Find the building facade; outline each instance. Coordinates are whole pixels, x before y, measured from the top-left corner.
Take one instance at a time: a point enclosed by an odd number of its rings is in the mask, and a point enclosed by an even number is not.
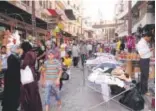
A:
[[[150,25],[154,25],[155,23],[155,1],[146,1],[132,0],[131,3],[132,1],[132,6],[130,10],[131,10],[132,16],[132,25],[131,30],[132,28],[132,33],[137,33],[138,27],[142,27],[143,28]],[[126,1],[120,0],[117,5],[116,10],[116,17],[117,21],[123,23],[117,27],[116,32],[117,34],[118,32],[119,37],[122,37],[128,35],[128,1]]]

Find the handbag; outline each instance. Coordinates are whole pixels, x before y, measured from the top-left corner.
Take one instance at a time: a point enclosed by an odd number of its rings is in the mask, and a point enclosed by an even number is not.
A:
[[[24,69],[22,69],[20,70],[21,74],[21,82],[23,85],[28,84],[34,82],[34,79],[33,74],[29,66],[25,66],[27,67]]]
[[[69,75],[65,72],[63,72],[61,78],[61,80],[69,80]]]

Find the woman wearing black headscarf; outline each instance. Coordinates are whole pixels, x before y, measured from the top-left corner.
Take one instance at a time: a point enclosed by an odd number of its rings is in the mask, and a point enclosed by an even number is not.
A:
[[[17,111],[17,110],[19,106],[20,100],[19,102],[20,94],[20,56],[18,56],[22,54],[22,50],[17,46],[12,46],[11,49],[11,54],[8,58],[7,63],[8,68],[7,68],[4,78],[4,97],[2,102],[3,110],[1,111]]]
[[[24,42],[21,46],[22,50],[23,48],[24,53],[22,67],[22,69],[25,69],[27,65],[28,66],[29,66],[33,74],[35,81],[31,83],[23,85],[22,87],[21,100],[22,98],[21,102],[22,108],[24,111],[42,111],[42,107],[41,100],[39,93],[39,90],[37,81],[37,77],[35,69],[35,65],[37,56],[35,52],[33,52],[32,47],[28,42]]]

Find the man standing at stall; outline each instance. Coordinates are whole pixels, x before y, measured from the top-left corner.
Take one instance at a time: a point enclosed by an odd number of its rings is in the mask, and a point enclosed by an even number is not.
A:
[[[152,35],[153,37],[152,33],[147,31],[147,32],[144,33],[143,36],[139,42],[138,42],[137,46],[137,50],[140,56],[140,66],[141,74],[140,89],[142,94],[145,95],[143,94],[149,95],[148,90],[148,84],[149,72],[150,58],[152,55],[152,51],[155,50],[149,47],[149,43],[151,39]]]

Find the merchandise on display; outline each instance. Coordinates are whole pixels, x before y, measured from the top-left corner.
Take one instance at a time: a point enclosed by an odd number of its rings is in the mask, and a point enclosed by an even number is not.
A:
[[[88,65],[93,64],[97,65],[100,64],[105,63],[118,64],[116,65],[120,64],[118,65],[123,64],[115,59],[115,58],[116,57],[110,54],[104,54],[106,55],[99,56],[94,59],[87,60],[86,63]]]
[[[137,53],[133,52],[135,53],[122,52],[121,53],[117,55],[117,58],[120,60],[134,60],[138,61],[140,58],[140,57]]]

